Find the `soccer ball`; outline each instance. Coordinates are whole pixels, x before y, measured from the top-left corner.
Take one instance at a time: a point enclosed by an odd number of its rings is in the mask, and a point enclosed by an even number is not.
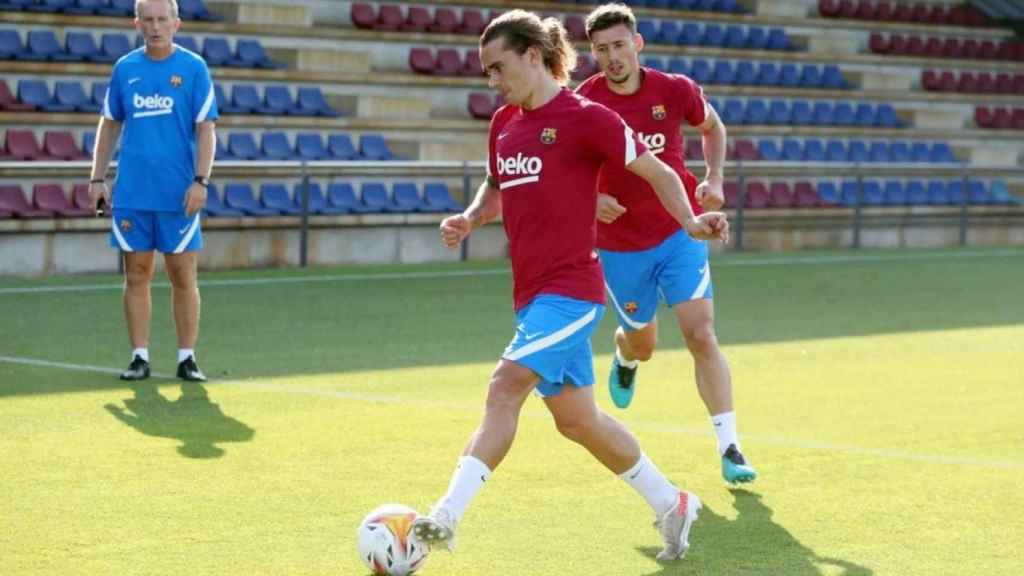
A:
[[[370,512],[358,526],[358,552],[363,562],[375,575],[400,576],[407,576],[423,566],[430,549],[415,540],[412,536],[412,524],[418,515],[416,511],[404,505],[391,503],[383,505]]]

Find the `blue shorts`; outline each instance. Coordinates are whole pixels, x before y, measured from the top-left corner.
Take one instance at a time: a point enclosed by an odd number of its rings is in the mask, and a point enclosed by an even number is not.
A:
[[[515,336],[501,357],[532,369],[541,379],[535,390],[542,397],[557,396],[565,383],[580,387],[594,384],[593,359],[590,336],[604,314],[604,305],[563,296],[542,294],[516,313],[517,324]]]
[[[712,299],[713,293],[706,241],[693,240],[685,231],[681,230],[654,247],[646,250],[626,252],[599,251],[605,277],[607,291],[616,311],[621,326],[626,330],[641,330],[655,317],[659,296],[670,307],[682,302],[699,299]]]
[[[199,251],[202,247],[202,239],[200,222],[201,212],[198,212],[190,218],[185,215],[184,211],[178,212],[147,211],[115,207],[112,212],[112,225],[110,241],[111,246],[126,252],[148,252],[154,250],[164,253],[180,253],[190,251]]]

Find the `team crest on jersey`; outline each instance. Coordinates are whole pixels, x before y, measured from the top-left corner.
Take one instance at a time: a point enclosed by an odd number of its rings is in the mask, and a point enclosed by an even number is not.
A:
[[[132,224],[130,220],[126,219],[122,219],[122,220],[120,224],[120,228],[125,232],[129,232],[132,228]]]
[[[657,105],[652,107],[652,115],[655,120],[662,120],[666,118],[667,113],[664,105]]]
[[[549,145],[554,144],[556,140],[557,134],[557,129],[553,128],[544,128],[541,134],[540,138],[543,143]]]
[[[638,303],[631,301],[625,303],[623,307],[626,313],[631,315],[637,312],[638,308]]]
[[[179,88],[182,84],[182,79],[180,75],[172,75],[170,78],[170,84],[175,88]]]

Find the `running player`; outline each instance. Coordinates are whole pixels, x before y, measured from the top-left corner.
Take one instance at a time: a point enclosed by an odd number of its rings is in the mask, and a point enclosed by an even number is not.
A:
[[[136,0],[135,27],[146,44],[121,58],[114,66],[101,117],[94,151],[89,196],[95,207],[101,200],[111,209],[111,245],[124,253],[125,284],[123,302],[130,342],[133,348],[130,367],[120,375],[123,380],[138,380],[150,377],[148,344],[151,312],[151,283],[155,266],[154,249],[163,253],[166,271],[172,285],[172,298],[178,345],[178,377],[190,381],[205,381],[205,377],[197,366],[194,349],[198,336],[200,301],[197,283],[197,255],[202,246],[200,215],[206,201],[215,148],[215,121],[218,117],[213,86],[207,66],[200,56],[173,44],[173,37],[181,25],[176,0]],[[124,133],[112,199],[104,178],[117,140]]]
[[[624,167],[650,182],[658,195],[688,234],[705,239],[727,237],[728,225],[723,213],[692,214],[677,174],[647,151],[616,114],[564,88],[577,57],[560,22],[515,9],[490,22],[480,40],[480,56],[491,86],[500,90],[508,104],[495,113],[490,126],[488,175],[466,212],[446,218],[440,226],[442,240],[447,247],[455,247],[475,229],[502,214],[512,263],[517,330],[491,377],[482,423],[469,439],[445,493],[428,514],[414,521],[414,535],[426,544],[454,546],[455,529],[470,502],[503,459],[514,440],[521,407],[532,390],[542,397],[562,435],[582,446],[637,491],[653,509],[664,546],[657,559],[665,561],[683,557],[688,547],[688,533],[701,505],[697,497],[672,485],[640,448],[635,438],[619,423],[596,408],[592,392],[593,372],[590,334],[603,315],[604,289],[601,268],[595,253],[597,175],[602,166]]]
[[[623,409],[629,405],[635,392],[638,363],[652,358],[657,336],[656,312],[660,295],[671,308],[694,361],[697,388],[709,413],[716,434],[723,478],[730,483],[752,482],[757,472],[747,463],[739,447],[729,365],[718,344],[714,326],[713,293],[706,241],[692,239],[663,207],[648,185],[634,174],[617,167],[609,167],[600,175],[597,242],[609,293],[621,326],[615,332],[616,349],[609,377],[609,388],[614,404]],[[701,87],[684,75],[666,74],[639,65],[638,54],[644,47],[644,38],[636,32],[636,19],[628,6],[608,3],[593,10],[585,22],[591,50],[602,71],[579,85],[577,92],[616,111],[638,134],[649,150],[670,166],[684,182],[694,213],[723,206],[723,168],[726,146],[726,129],[713,108],[705,102]],[[702,133],[707,173],[701,184],[684,166],[682,124],[696,127]]]

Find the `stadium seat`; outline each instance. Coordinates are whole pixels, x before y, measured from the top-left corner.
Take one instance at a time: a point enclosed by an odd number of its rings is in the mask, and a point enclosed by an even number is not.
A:
[[[574,80],[581,81],[586,79],[598,72],[598,66],[595,60],[587,54],[579,54],[578,59],[577,67],[571,75]]]
[[[737,25],[730,25],[725,28],[723,43],[723,48],[742,49],[746,47],[746,35],[743,28]]]
[[[434,74],[437,66],[437,62],[432,49],[425,47],[411,47],[409,54],[408,61],[410,69],[415,73],[429,75]]]
[[[18,58],[25,53],[25,46],[17,29],[9,29],[5,28],[0,30],[0,59],[14,59]]]
[[[862,193],[862,185],[856,181],[842,181],[840,188],[840,193],[839,204],[845,207],[855,207],[863,203],[861,195]]]
[[[398,4],[379,4],[378,9],[377,20],[373,28],[380,31],[396,31],[400,29],[405,21],[405,17],[402,12],[403,6]]]
[[[248,114],[253,114],[262,113],[264,106],[256,86],[247,84],[235,84],[232,89],[230,103],[229,107],[220,111],[237,110],[241,113]],[[220,105],[218,100],[218,107]]]
[[[103,7],[108,5],[108,0],[76,0],[63,9],[63,12],[70,14],[84,15],[95,14]]]
[[[825,101],[818,101],[814,103],[813,110],[813,117],[812,124],[820,126],[826,126],[833,125],[833,114],[832,103]]]
[[[1005,183],[1001,181],[993,181],[990,186],[990,203],[995,204],[1006,205],[1021,204],[1022,200],[1010,193]]]
[[[890,162],[903,163],[908,163],[912,161],[909,144],[905,141],[893,141],[890,145]]]
[[[383,183],[375,182],[364,182],[360,188],[360,193],[363,203],[373,212],[381,213],[390,212],[399,212],[404,211],[394,201],[388,192],[386,187]]]
[[[88,32],[80,32],[68,31],[65,36],[66,49],[68,53],[76,57],[81,60],[92,61],[96,61],[100,54],[99,48],[92,34]]]
[[[703,150],[701,141],[695,139],[691,139],[685,141],[685,159],[690,160],[703,160]]]
[[[860,163],[869,162],[870,157],[867,145],[863,140],[850,140],[847,151],[847,161],[851,162]]]
[[[480,10],[469,8],[463,8],[461,20],[457,33],[479,36],[483,31],[486,26],[487,22]]]
[[[307,208],[309,214],[342,214],[348,212],[344,208],[334,207],[328,205],[320,185],[316,182],[308,181],[309,186],[308,191],[309,196]],[[300,181],[293,186],[292,191],[292,196],[295,206],[298,208],[300,215],[302,210],[303,196],[306,193],[304,183]]]
[[[262,114],[275,115],[302,115],[287,86],[279,85],[273,85],[265,87],[262,105],[256,110]]]
[[[933,180],[928,182],[927,193],[927,204],[932,205],[947,205],[952,203],[947,190],[945,183],[937,180]]]
[[[585,22],[583,16],[576,14],[570,14],[565,16],[564,23],[566,30],[571,38],[575,41],[583,42],[587,40]]]
[[[769,111],[767,103],[762,99],[758,98],[748,99],[744,113],[744,123],[751,125],[760,125],[769,123]]]
[[[810,162],[824,162],[827,160],[826,156],[824,143],[819,139],[805,139],[803,154],[804,160]]]
[[[45,112],[71,112],[75,111],[75,106],[73,105],[59,103],[51,94],[45,82],[41,80],[34,80],[22,79],[18,85],[18,97],[21,102],[31,105]]]
[[[758,152],[762,160],[767,161],[782,161],[782,156],[781,151],[777,143],[773,140],[765,139],[761,139],[758,143]]]
[[[771,125],[786,125],[790,124],[791,118],[791,111],[789,106],[785,101],[779,100],[771,100],[769,107],[769,113],[767,123]]]
[[[752,141],[743,139],[740,139],[735,141],[733,148],[734,158],[741,161],[758,161],[761,159],[757,149]]]
[[[847,152],[844,143],[838,140],[828,140],[826,144],[826,150],[825,152],[826,160],[832,162],[847,162]]]
[[[100,107],[92,102],[81,83],[77,81],[59,81],[55,83],[54,98],[58,104],[66,106],[73,106],[76,111],[83,112],[99,113]]]
[[[226,66],[234,59],[233,54],[227,39],[223,37],[207,37],[203,43],[202,55],[209,67],[217,67]]]
[[[799,82],[799,86],[806,88],[821,88],[823,83],[823,77],[820,69],[816,65],[810,64],[802,65]]]
[[[656,36],[653,40],[654,43],[659,44],[676,44],[679,36],[681,32],[681,28],[677,22],[670,20],[663,20],[659,28]]]
[[[667,65],[663,59],[658,57],[645,57],[643,60],[643,65],[649,68],[663,72],[686,74],[687,69],[685,61],[679,58],[672,58]],[[684,70],[680,72],[673,68],[677,64]]]
[[[240,211],[249,216],[272,216],[281,214],[277,211],[263,206],[256,200],[251,186],[247,183],[232,183],[225,186],[224,197],[224,205],[228,208],[234,209]]]
[[[131,42],[127,35],[119,33],[105,33],[101,36],[99,53],[94,59],[100,62],[112,63],[131,51],[132,47]]]
[[[793,188],[795,199],[795,206],[799,208],[811,208],[820,206],[821,203],[816,191],[810,182],[800,181],[795,183]]]
[[[965,190],[963,181],[958,179],[959,180],[951,180],[946,182],[946,186],[947,202],[952,205],[961,205],[968,201],[968,196]]]
[[[683,24],[679,35],[676,40],[677,45],[697,46],[701,45],[703,37],[701,27],[697,24],[692,22],[688,22]]]
[[[727,99],[724,108],[720,113],[721,120],[727,125],[734,124],[743,124],[745,119],[744,103],[737,99]]]
[[[707,84],[711,82],[713,77],[713,69],[711,64],[706,60],[700,58],[691,59],[689,75],[693,80],[699,84]]]
[[[888,162],[892,161],[890,155],[890,150],[887,142],[879,141],[875,141],[870,143],[869,152],[869,162]]]
[[[285,185],[278,183],[265,183],[260,186],[260,196],[261,204],[266,208],[285,215],[294,215],[301,214],[302,210],[300,206],[295,203],[289,195]]]
[[[351,5],[350,13],[350,17],[353,23],[357,28],[368,29],[374,29],[377,19],[376,7],[372,4],[360,2],[356,2]]]
[[[340,117],[341,113],[333,109],[324,96],[319,87],[299,87],[297,93],[296,107],[295,109],[297,114],[302,115],[330,117]]]
[[[221,115],[231,115],[248,113],[250,111],[234,105],[226,94],[222,85],[214,83],[215,100],[217,104],[218,110]]]
[[[368,160],[377,160],[382,161],[395,159],[392,153],[382,135],[373,133],[360,135],[359,142],[359,150],[362,157]]]
[[[800,87],[800,74],[796,65],[791,63],[786,63],[781,66],[780,69],[779,79],[777,85],[791,88]]]
[[[439,48],[436,52],[435,68],[434,73],[440,76],[460,76],[464,64],[459,51],[453,48]]]
[[[787,138],[783,140],[781,156],[783,161],[800,161],[804,159],[803,147],[801,145],[799,141],[791,138]]]
[[[62,217],[83,217],[94,216],[95,212],[89,209],[85,209],[75,206],[70,198],[66,196],[62,187],[58,184],[37,184],[33,186],[33,205],[38,209],[52,212]]]
[[[876,118],[876,111],[870,104],[864,103],[858,103],[855,111],[853,124],[864,127],[869,127],[874,126]]]
[[[885,205],[894,206],[901,206],[907,204],[907,197],[902,183],[897,180],[889,180],[885,182],[883,194],[883,201]]]
[[[935,142],[930,151],[928,161],[934,163],[956,163],[957,160],[949,144],[944,142]]]
[[[227,149],[233,157],[239,160],[251,160],[263,158],[252,134],[248,132],[237,132],[229,134],[227,142]]]
[[[343,209],[347,212],[356,213],[366,213],[374,211],[364,204],[356,194],[351,184],[346,182],[332,183],[328,186],[327,196],[328,200],[328,204],[332,209],[339,210]]]
[[[105,103],[105,99],[108,88],[108,83],[104,81],[97,81],[92,83],[91,92],[91,102],[102,110]]]
[[[770,50],[785,51],[791,50],[792,46],[787,35],[782,28],[771,28],[769,31],[766,45],[766,49]]]
[[[907,204],[912,205],[924,205],[928,203],[928,193],[923,182],[916,180],[911,180],[905,184],[904,188]]]
[[[733,181],[726,181],[723,185],[724,207],[729,208],[739,208],[739,201],[738,184]]]
[[[991,197],[983,182],[976,180],[969,180],[968,185],[967,200],[970,204],[977,205],[986,205],[991,203]]]
[[[796,206],[796,198],[795,194],[788,184],[784,182],[773,182],[769,187],[769,206],[776,208],[791,208]]]
[[[430,32],[446,34],[455,33],[459,25],[459,21],[453,9],[449,7],[441,6],[436,6],[434,12],[433,20],[429,27]]]
[[[486,75],[483,70],[483,67],[480,59],[478,50],[472,49],[466,51],[464,60],[464,64],[460,72],[461,76],[476,77],[482,77]]]
[[[96,12],[101,15],[121,17],[126,16],[130,16],[134,14],[134,10],[135,0],[110,0],[97,8]]]
[[[220,16],[209,11],[204,4],[202,0],[178,0],[180,17],[183,19],[207,21],[217,21],[222,20]]]
[[[228,207],[223,202],[215,185],[211,184],[208,189],[206,204],[203,209],[204,215],[211,217],[241,217],[245,215],[243,211]]]
[[[821,205],[831,207],[838,206],[840,202],[840,194],[839,189],[834,182],[828,181],[818,183],[817,194]]]
[[[321,134],[317,133],[301,133],[296,136],[296,153],[299,159],[308,161],[323,160],[329,158],[329,153],[324,144]]]
[[[215,148],[215,160],[221,161],[232,160],[237,160],[230,152],[228,148],[224,144],[219,135],[216,139]],[[84,136],[82,141],[85,141]]]
[[[260,151],[263,159],[272,160],[290,160],[295,158],[295,152],[289,143],[287,137],[284,132],[276,131],[271,131],[262,133]]]
[[[925,142],[918,141],[912,143],[910,153],[911,161],[915,163],[926,163],[930,161],[930,150],[928,144]]]
[[[32,161],[39,160],[55,160],[55,158],[49,156],[44,153],[31,130],[20,130],[8,129],[5,136],[5,147],[8,155],[16,160]]]
[[[480,92],[471,92],[468,98],[467,105],[469,112],[474,118],[483,119],[490,119],[494,112],[494,102],[490,93]]]
[[[751,181],[746,184],[745,208],[758,209],[765,208],[770,205],[771,198],[769,194],[768,189],[764,183],[757,181]]]
[[[424,211],[433,212],[462,212],[463,206],[452,197],[446,184],[439,182],[429,182],[424,185]]]
[[[73,0],[34,0],[36,1],[25,6],[26,10],[31,12],[54,13],[61,12],[66,8],[73,3]]]
[[[33,207],[27,200],[21,186],[17,185],[0,185],[0,211],[10,213],[14,218],[23,219],[30,219],[51,218],[55,216],[54,212]]]
[[[658,24],[652,20],[642,19],[637,21],[637,33],[644,37],[645,41],[652,44],[656,43],[658,35]]]
[[[411,182],[395,182],[392,187],[394,204],[403,212],[417,212],[426,211],[426,206],[423,200],[420,196],[416,185]]]
[[[346,133],[336,133],[328,135],[327,146],[327,151],[331,160],[360,160],[361,157],[350,136]]]
[[[735,68],[735,72],[733,80],[734,84],[742,86],[753,86],[758,84],[758,75],[757,70],[752,62],[744,60],[737,63]]]
[[[5,79],[0,79],[0,110],[9,111],[31,111],[37,108],[33,105],[19,101],[15,95],[11,91]]]
[[[724,42],[725,36],[724,29],[721,25],[708,23],[704,25],[701,40],[701,45],[715,47],[722,47]]]
[[[83,57],[68,52],[62,47],[53,30],[30,30],[28,33],[25,51],[16,56],[20,60],[66,62],[81,61]]]
[[[68,131],[46,131],[44,134],[42,150],[43,154],[52,158],[62,160],[83,160],[89,158],[78,147],[74,140],[74,136]]]
[[[832,118],[833,118],[832,125],[843,126],[853,126],[856,121],[856,117],[853,106],[848,102],[837,102],[833,108]]]
[[[732,62],[725,60],[719,60],[714,63],[712,70],[712,76],[711,83],[718,84],[729,85],[735,83],[736,74]]]
[[[174,39],[174,43],[178,46],[198,55],[202,52],[197,42],[194,37],[185,35],[175,35]]]
[[[885,199],[882,187],[879,181],[872,180],[867,180],[863,182],[862,192],[863,204],[867,206],[880,206],[885,203]]]
[[[236,57],[230,61],[230,65],[237,67],[268,69],[281,69],[286,68],[286,64],[270,59],[258,39],[238,39],[236,43]]]
[[[846,81],[839,67],[835,65],[825,65],[823,69],[821,86],[826,89],[841,90],[849,88],[849,85]]]

